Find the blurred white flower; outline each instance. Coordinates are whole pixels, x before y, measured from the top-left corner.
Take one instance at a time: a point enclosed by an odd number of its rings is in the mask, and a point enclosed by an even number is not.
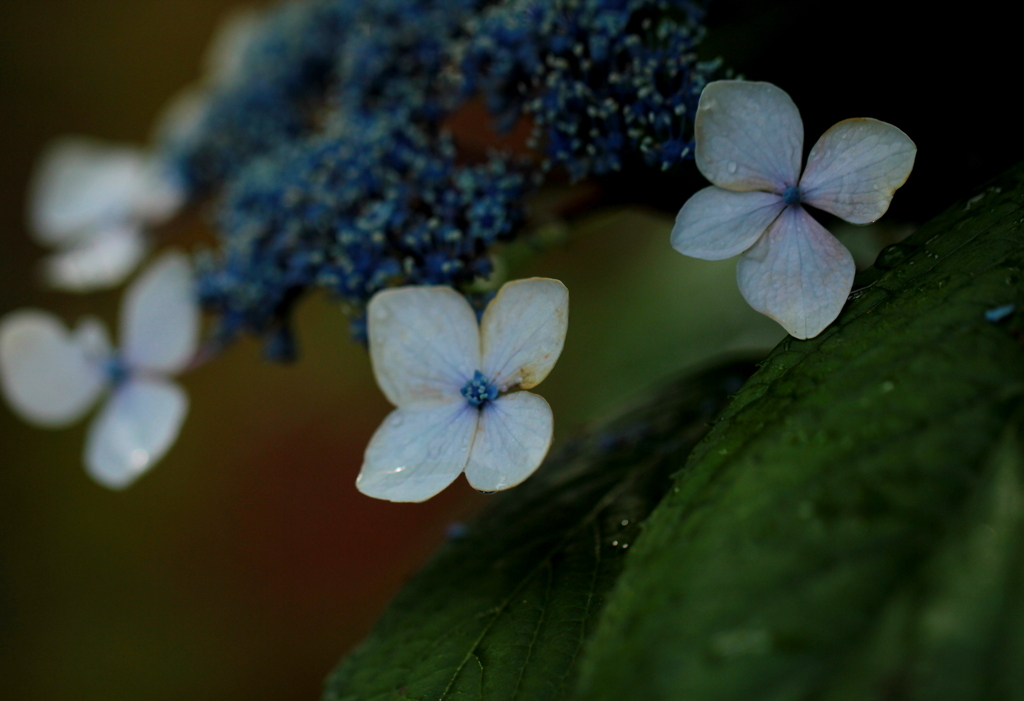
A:
[[[149,247],[146,231],[167,221],[185,204],[188,194],[178,173],[158,152],[77,137],[63,137],[51,143],[40,157],[30,190],[30,228],[39,243],[59,250],[44,262],[45,280],[54,287],[79,293],[116,285],[124,281],[143,259]],[[264,13],[251,8],[229,12],[213,35],[205,61],[205,75],[197,85],[188,87],[173,98],[156,121],[153,138],[160,153],[177,155],[191,148],[203,126],[214,91],[230,87],[244,77],[246,58],[263,29]]]
[[[48,283],[57,288],[80,292],[118,285],[135,269],[148,250],[145,228],[163,223],[172,217],[184,203],[185,194],[179,181],[165,164],[143,150],[76,137],[63,137],[51,143],[41,156],[30,188],[29,207],[30,228],[39,243],[59,250],[45,261],[45,275]]]
[[[708,83],[700,98],[695,123],[697,169],[715,185],[697,192],[681,207],[672,234],[672,246],[683,254],[707,260],[722,260],[742,253],[736,273],[742,295],[755,309],[777,321],[796,338],[813,338],[838,316],[851,289],[855,270],[854,260],[846,248],[804,210],[803,204],[814,206],[857,225],[875,221],[885,213],[895,191],[907,180],[914,164],[916,146],[901,130],[887,123],[867,118],[843,120],[825,132],[813,147],[802,175],[803,125],[797,108],[787,93],[770,83],[727,80]]]
[[[408,287],[378,292],[368,306],[368,330],[371,359],[378,384],[395,409],[377,430],[368,446],[356,487],[366,495],[393,501],[423,501],[442,491],[464,471],[474,489],[490,492],[511,488],[529,477],[545,458],[551,443],[553,419],[550,407],[542,397],[523,390],[537,386],[549,373],[562,351],[568,323],[568,290],[557,280],[534,278],[506,283],[486,309],[480,322],[464,297],[448,287]]]
[[[121,312],[121,351],[112,349],[105,325],[95,318],[84,318],[71,333],[58,318],[41,310],[19,310],[0,319],[0,377],[3,393],[13,410],[29,422],[42,427],[69,426],[87,413],[105,391],[110,395],[89,429],[84,457],[86,469],[95,480],[109,488],[124,488],[162,458],[176,439],[188,408],[187,394],[169,378],[185,369],[195,355],[199,332],[199,312],[194,296],[191,268],[186,255],[174,252],[163,255],[127,289]]]

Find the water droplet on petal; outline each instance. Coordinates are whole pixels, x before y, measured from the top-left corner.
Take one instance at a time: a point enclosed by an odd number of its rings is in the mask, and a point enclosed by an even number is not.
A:
[[[403,424],[403,417],[400,415],[393,415],[388,421],[389,426],[396,428]]]
[[[727,165],[727,169],[730,174],[735,174],[738,169],[738,165],[735,161],[730,161]]]

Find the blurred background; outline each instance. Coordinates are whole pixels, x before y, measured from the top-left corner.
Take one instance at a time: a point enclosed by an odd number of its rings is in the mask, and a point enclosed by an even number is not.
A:
[[[422,505],[395,505],[365,498],[353,487],[364,446],[389,407],[375,386],[365,351],[348,340],[347,322],[329,299],[307,298],[297,318],[302,359],[292,367],[265,364],[255,343],[243,342],[183,380],[193,403],[180,439],[164,461],[124,494],[109,492],[89,481],[80,464],[87,420],[70,430],[44,431],[27,426],[0,405],[0,675],[4,698],[33,700],[316,699],[326,673],[367,631],[389,598],[444,538],[449,525],[464,520],[487,501],[460,480],[440,496]],[[842,18],[823,13],[820,3],[719,0],[712,7],[705,51],[753,79],[771,80],[790,92],[804,114],[808,148],[821,132],[844,117],[871,116],[892,122],[914,137],[920,150],[917,167],[882,225],[854,229],[823,219],[867,266],[879,250],[1024,156],[1016,102],[1020,60],[1011,50],[1010,24],[977,3],[956,15],[902,13],[900,3],[869,2],[845,7]],[[35,156],[49,138],[69,133],[144,144],[156,115],[170,95],[199,76],[203,49],[230,0],[40,0],[0,3],[0,315],[27,305],[52,310],[70,323],[86,312],[114,321],[121,291],[79,297],[47,291],[37,283],[42,250],[30,242],[24,223],[25,189]],[[557,368],[539,390],[553,405],[559,437],[578,430],[639,396],[659,380],[723,354],[747,350],[763,353],[785,335],[777,325],[746,307],[735,286],[734,261],[712,263],[682,258],[667,245],[674,212],[701,182],[691,165],[657,192],[632,193],[627,182],[606,182],[604,203],[644,200],[644,206],[607,205],[553,229],[560,243],[516,268],[516,276],[538,274],[562,279],[571,290],[572,310],[567,346]],[[207,235],[202,211],[172,228],[184,244]]]

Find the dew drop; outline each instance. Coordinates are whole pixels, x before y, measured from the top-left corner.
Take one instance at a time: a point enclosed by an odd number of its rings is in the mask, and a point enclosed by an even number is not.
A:
[[[730,161],[727,165],[727,169],[730,174],[735,174],[738,169],[738,165],[735,161]]]
[[[403,424],[404,418],[400,415],[395,415],[388,419],[388,425],[394,428],[400,427]]]

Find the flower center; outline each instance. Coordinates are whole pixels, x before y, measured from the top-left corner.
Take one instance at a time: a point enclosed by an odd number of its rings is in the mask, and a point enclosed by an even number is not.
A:
[[[113,356],[105,362],[103,369],[110,383],[115,386],[119,385],[128,380],[130,373],[128,368],[119,356]]]
[[[782,196],[785,204],[791,206],[799,204],[801,201],[801,194],[799,186],[792,186],[785,190]]]
[[[473,378],[462,388],[461,393],[471,405],[479,407],[497,398],[499,392],[497,386],[490,382],[488,378],[479,371],[475,371]]]

